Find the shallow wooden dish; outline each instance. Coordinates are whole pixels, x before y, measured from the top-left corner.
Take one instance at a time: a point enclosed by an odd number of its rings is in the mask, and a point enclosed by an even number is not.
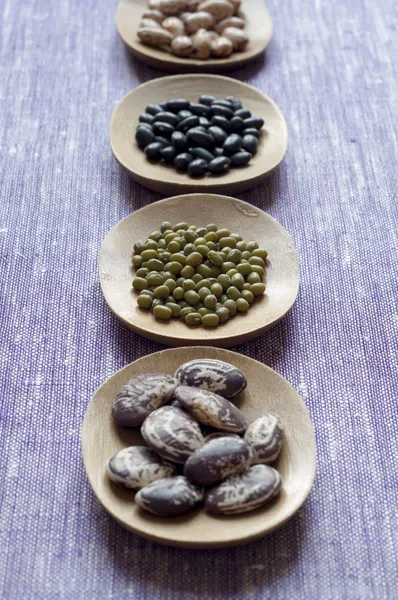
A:
[[[107,511],[122,525],[135,533],[162,544],[192,548],[213,548],[243,544],[269,533],[287,521],[300,507],[306,499],[313,485],[316,467],[316,449],[314,433],[308,411],[300,396],[287,381],[270,368],[254,360],[230,351],[206,347],[200,348],[187,347],[158,352],[140,359],[118,371],[96,390],[87,409],[82,428],[82,444],[83,458],[89,481],[98,499]],[[275,466],[281,474],[284,482],[280,495],[268,505],[251,513],[229,517],[217,517],[209,515],[201,508],[182,517],[168,519],[152,516],[140,510],[133,501],[134,493],[109,481],[105,473],[105,462],[121,448],[131,445],[145,445],[138,430],[116,427],[111,419],[111,408],[113,400],[119,390],[131,377],[144,372],[164,372],[173,374],[182,363],[196,358],[215,358],[232,363],[243,371],[248,380],[248,387],[237,399],[236,403],[251,421],[266,412],[275,412],[281,417],[285,426],[285,442]]]
[[[263,0],[243,0],[241,14],[246,22],[245,30],[250,40],[246,50],[242,52],[234,52],[230,57],[223,59],[210,59],[206,61],[174,56],[162,50],[142,44],[137,37],[138,26],[142,15],[148,7],[148,0],[120,0],[116,15],[116,25],[119,35],[129,48],[135,57],[141,61],[153,67],[170,72],[183,73],[193,72],[214,73],[230,70],[243,66],[263,53],[271,40],[273,28],[271,19]]]
[[[282,161],[287,149],[287,129],[284,117],[274,102],[267,96],[255,88],[239,81],[226,77],[210,75],[178,75],[155,79],[135,88],[122,99],[113,111],[110,127],[110,140],[112,152],[119,164],[127,170],[134,180],[147,187],[162,194],[176,194],[200,191],[227,193],[239,193],[260,184]],[[221,98],[231,95],[238,97],[245,108],[249,109],[255,116],[262,117],[265,121],[257,153],[246,167],[233,169],[228,174],[220,176],[209,176],[199,179],[191,178],[185,173],[177,172],[173,167],[158,163],[154,164],[148,161],[144,153],[135,142],[135,133],[140,113],[144,113],[147,105],[154,102],[161,102],[173,98],[184,97],[191,101],[197,101],[201,94],[209,94]]]
[[[101,286],[106,302],[115,315],[136,332],[152,340],[173,346],[196,345],[210,345],[228,347],[250,340],[276,324],[290,309],[297,296],[299,284],[299,267],[297,254],[289,234],[278,222],[266,213],[243,201],[228,197],[208,194],[191,194],[166,199],[147,206],[131,214],[113,227],[103,240],[99,255],[99,273]],[[133,270],[131,264],[133,244],[139,240],[144,241],[153,231],[158,230],[164,219],[174,223],[183,221],[200,226],[213,223],[241,234],[245,241],[254,240],[268,251],[269,266],[266,271],[266,295],[254,303],[247,314],[240,314],[214,329],[200,327],[192,328],[176,318],[166,322],[156,320],[150,312],[139,308],[136,303],[136,294],[132,288]]]

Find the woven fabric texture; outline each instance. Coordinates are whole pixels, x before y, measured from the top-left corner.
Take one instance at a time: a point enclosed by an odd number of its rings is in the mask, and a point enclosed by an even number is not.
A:
[[[292,235],[300,254],[302,279],[298,300],[288,316],[268,334],[235,349],[276,369],[299,391],[311,412],[318,444],[318,470],[314,489],[305,505],[287,525],[267,538],[244,547],[217,551],[187,551],[156,546],[123,530],[101,509],[88,484],[81,458],[80,426],[92,392],[112,373],[133,360],[163,348],[128,331],[107,309],[98,283],[97,258],[101,241],[109,228],[131,212],[161,197],[130,181],[111,156],[108,137],[110,114],[117,101],[136,85],[164,74],[133,61],[118,37],[114,25],[116,3],[87,0],[3,0],[0,4],[1,59],[0,70],[0,299],[0,597],[9,600],[31,599],[138,600],[312,600],[380,600],[398,598],[397,555],[398,551],[397,336],[397,117],[392,105],[397,98],[397,4],[391,0],[306,0],[268,1],[276,32],[265,58],[230,74],[267,92],[285,112],[289,131],[289,151],[281,167],[265,184],[240,196],[278,219]]]

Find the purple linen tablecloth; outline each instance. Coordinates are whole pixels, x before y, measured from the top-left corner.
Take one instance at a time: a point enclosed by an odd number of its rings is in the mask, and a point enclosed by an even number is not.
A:
[[[1,158],[0,255],[1,280],[0,347],[0,596],[6,600],[35,599],[246,600],[378,600],[398,598],[397,555],[398,551],[397,338],[397,117],[392,104],[397,99],[396,4],[391,0],[308,0],[268,1],[276,32],[266,57],[231,74],[267,92],[279,105],[287,118],[290,138],[287,159],[265,184],[240,196],[278,219],[294,237],[301,259],[302,280],[299,298],[289,315],[272,332],[235,349],[276,369],[300,392],[312,415],[319,450],[317,479],[309,500],[288,524],[270,537],[244,547],[219,551],[187,551],[156,546],[123,530],[101,508],[88,484],[81,459],[80,426],[92,392],[118,368],[161,347],[130,332],[106,308],[98,282],[97,258],[101,240],[111,226],[133,211],[161,197],[130,181],[111,156],[108,137],[110,113],[118,100],[133,87],[162,74],[133,61],[114,31],[115,3],[73,0],[1,1],[0,6],[1,56],[0,79]]]

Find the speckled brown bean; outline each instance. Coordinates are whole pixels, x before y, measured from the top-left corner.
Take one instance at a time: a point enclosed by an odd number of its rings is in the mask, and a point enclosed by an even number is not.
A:
[[[211,47],[212,53],[215,57],[221,58],[225,58],[231,55],[233,51],[233,46],[232,42],[228,39],[222,36],[221,36],[216,39],[212,41]]]
[[[254,465],[244,472],[229,477],[222,482],[211,489],[206,496],[205,501],[205,508],[210,513],[221,515],[233,515],[248,512],[256,509],[265,504],[280,491],[282,484],[282,479],[278,471],[266,465]]]
[[[245,24],[244,20],[238,17],[230,17],[221,21],[216,24],[215,29],[220,35],[226,27],[235,27],[240,29],[244,29],[245,25]]]
[[[145,28],[150,28],[161,29],[161,25],[156,21],[152,19],[148,18],[142,18],[139,24],[139,27],[140,29]]]
[[[192,52],[193,46],[192,40],[187,36],[181,35],[176,37],[175,37],[171,43],[171,49],[173,53],[178,56],[190,56]]]
[[[185,20],[185,24],[186,28],[189,33],[195,33],[200,29],[204,28],[205,29],[209,29],[213,27],[214,23],[214,17],[208,12],[201,11],[188,16]]]
[[[233,45],[234,51],[243,51],[246,47],[248,43],[248,37],[245,32],[240,29],[236,27],[226,27],[223,32],[223,36],[231,41]]]
[[[252,464],[257,464],[262,463],[266,464],[274,461],[278,457],[283,443],[284,431],[281,420],[277,414],[268,413],[254,420],[248,427],[245,436],[245,440],[252,450],[253,456]]]
[[[218,395],[206,390],[184,386],[179,386],[175,392],[175,397],[189,413],[199,421],[204,424],[220,430],[241,433],[245,431],[247,424],[243,413],[228,400]]]
[[[174,391],[178,384],[177,380],[168,374],[156,373],[145,373],[138,376],[134,377],[125,384],[117,395],[113,403],[112,412],[113,419],[117,424],[128,427],[133,427],[141,425],[149,414],[172,398]]]
[[[162,27],[171,33],[174,37],[178,36],[183,35],[185,30],[184,23],[179,18],[175,17],[167,17],[162,23]]]
[[[210,359],[198,359],[187,362],[180,366],[175,375],[178,380],[180,385],[199,388],[208,390],[230,400],[245,389],[247,385],[247,381],[243,373],[235,366],[220,360]]]
[[[143,43],[159,47],[162,46],[166,46],[170,45],[171,41],[173,40],[173,36],[167,31],[160,28],[154,28],[145,27],[138,29],[137,34],[139,38]]]
[[[205,60],[209,58],[211,54],[211,40],[208,34],[209,32],[201,27],[192,37],[193,47],[193,53],[195,57],[200,59]]]
[[[251,458],[251,453],[249,448],[245,441],[234,435],[232,436],[223,436],[207,438],[203,446],[194,452],[187,461],[184,466],[184,474],[192,483],[202,486],[208,486],[216,484],[231,475],[242,471],[250,466]]]
[[[185,0],[160,0],[159,9],[163,14],[168,15],[176,15],[184,9],[185,5]]]
[[[173,475],[175,471],[175,465],[166,461],[149,448],[142,446],[133,446],[122,449],[109,459],[106,469],[109,479],[113,481],[121,484],[128,488],[137,489],[141,488],[157,480]]]
[[[203,490],[192,484],[184,476],[176,476],[160,480],[153,483],[140,490],[135,497],[135,501],[142,509],[159,516],[177,516],[185,513],[193,508],[203,500]]]
[[[184,463],[194,451],[202,445],[204,440],[199,425],[191,415],[179,408],[172,406],[164,406],[150,414],[144,422],[141,428],[141,433],[146,443],[154,450],[163,457],[173,462],[180,463]]]
[[[233,15],[234,11],[234,7],[229,1],[225,0],[206,0],[199,5],[198,10],[208,12],[213,15],[216,21],[220,21]]]
[[[149,9],[142,14],[141,18],[144,19],[151,19],[155,21],[159,24],[161,24],[165,17],[161,11],[152,9],[153,10]]]

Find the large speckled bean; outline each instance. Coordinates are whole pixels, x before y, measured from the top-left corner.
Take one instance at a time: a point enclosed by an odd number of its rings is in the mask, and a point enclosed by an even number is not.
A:
[[[180,366],[175,375],[178,380],[180,385],[201,388],[216,393],[225,398],[231,399],[246,388],[247,384],[246,378],[238,368],[228,363],[219,360],[209,359],[198,359],[187,362]]]
[[[268,413],[258,418],[248,426],[245,436],[245,440],[252,450],[253,456],[252,464],[262,463],[266,464],[276,460],[280,452],[283,443],[284,431],[281,420],[277,414]]]
[[[205,507],[208,512],[220,515],[231,515],[248,512],[256,509],[265,504],[280,491],[282,483],[282,479],[278,471],[266,465],[254,465],[244,472],[229,477],[209,491],[205,499]]]
[[[135,497],[135,502],[143,509],[153,514],[160,516],[177,516],[187,512],[203,500],[203,491],[199,488],[191,483],[184,476],[175,476],[166,478],[153,483],[140,490]]]
[[[159,456],[149,448],[142,446],[132,446],[122,449],[110,458],[107,464],[107,474],[110,480],[122,484],[126,487],[136,489],[141,488],[157,480],[173,475],[175,470],[175,465],[169,463]]]
[[[171,398],[178,384],[177,380],[173,377],[167,374],[157,373],[144,373],[134,377],[125,384],[115,398],[112,409],[112,415],[115,422],[120,425],[128,427],[133,427],[141,425],[150,413],[164,404]]]

